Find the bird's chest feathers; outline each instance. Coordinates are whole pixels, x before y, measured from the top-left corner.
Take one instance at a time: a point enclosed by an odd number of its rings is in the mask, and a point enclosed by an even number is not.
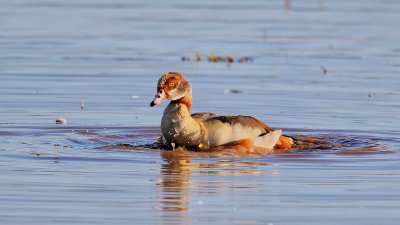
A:
[[[164,136],[168,142],[174,142],[180,145],[196,145],[199,143],[193,141],[199,139],[200,131],[198,124],[195,123],[186,107],[181,105],[169,105],[165,110],[162,118],[161,125],[162,132]]]
[[[185,122],[185,118],[179,110],[175,110],[173,109],[166,112],[164,112],[162,119],[161,126],[163,133],[163,134],[167,134],[167,136],[176,135],[185,131],[186,129]]]

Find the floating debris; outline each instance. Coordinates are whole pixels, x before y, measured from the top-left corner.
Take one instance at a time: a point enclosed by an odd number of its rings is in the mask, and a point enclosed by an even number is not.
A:
[[[290,10],[291,8],[291,0],[284,0],[284,4],[285,10]]]
[[[181,59],[183,61],[190,61],[190,57],[182,56]]]
[[[242,91],[233,89],[225,89],[224,92],[224,94],[237,94],[242,93]]]
[[[196,61],[202,61],[203,58],[201,54],[199,53],[197,53],[196,56]]]
[[[224,62],[233,63],[235,61],[233,57],[231,56],[221,56],[214,54],[216,53],[211,53],[208,57],[208,61],[211,62]]]
[[[246,56],[244,57],[240,57],[238,61],[239,63],[252,62],[253,62],[253,58],[251,57]]]
[[[236,60],[235,61],[235,57],[228,55],[223,56],[216,54],[212,52],[207,57],[208,62],[215,63],[221,62],[225,62],[230,64],[236,62],[240,63],[253,62],[253,58],[248,56],[240,57]],[[196,61],[198,62],[203,61],[203,55],[199,53],[196,54],[196,55],[192,57],[184,56],[181,57],[181,61]]]
[[[64,118],[59,118],[56,120],[56,124],[67,124],[67,120]]]
[[[234,58],[230,56],[226,56],[226,58],[225,58],[228,63],[233,63],[234,62]]]
[[[81,110],[84,110],[84,98],[82,98],[81,106]]]
[[[321,68],[323,72],[324,75],[326,75],[330,73],[331,71],[325,67],[323,66],[321,66]]]
[[[208,61],[211,62],[217,62],[221,61],[221,60],[220,56],[219,56],[214,53],[210,53],[208,56]]]

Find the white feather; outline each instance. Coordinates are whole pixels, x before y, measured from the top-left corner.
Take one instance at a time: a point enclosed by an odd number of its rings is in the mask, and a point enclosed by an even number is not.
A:
[[[258,137],[254,139],[254,145],[258,147],[268,148],[269,149],[273,149],[273,148],[278,142],[282,132],[282,130],[275,130],[265,135]]]

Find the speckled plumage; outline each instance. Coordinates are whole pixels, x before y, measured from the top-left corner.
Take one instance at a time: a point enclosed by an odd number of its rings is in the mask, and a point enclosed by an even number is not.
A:
[[[157,86],[158,94],[151,104],[153,106],[158,104],[165,100],[170,100],[169,104],[164,111],[161,123],[161,129],[165,138],[169,143],[173,143],[178,146],[193,147],[205,146],[212,147],[219,146],[243,139],[251,139],[257,147],[273,148],[277,143],[281,135],[280,129],[275,131],[260,121],[250,116],[220,116],[213,113],[202,113],[190,114],[192,103],[192,92],[190,83],[186,79],[183,74],[176,72],[170,72],[163,75],[159,80]]]

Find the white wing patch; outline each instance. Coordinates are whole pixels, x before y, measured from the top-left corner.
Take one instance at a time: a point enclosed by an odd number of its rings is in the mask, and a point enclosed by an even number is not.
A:
[[[281,130],[275,130],[273,131],[268,133],[268,134],[258,137],[254,139],[254,145],[258,147],[268,148],[269,149],[273,149],[274,147],[278,142],[282,132]]]
[[[258,147],[270,148],[271,150],[278,142],[281,134],[281,130],[276,130],[260,137],[259,135],[263,133],[264,131],[260,129],[253,128],[239,124],[232,125],[227,123],[219,123],[218,126],[210,126],[209,131],[209,146],[215,146],[222,145],[230,142],[248,138],[252,139],[254,141],[254,145]]]

